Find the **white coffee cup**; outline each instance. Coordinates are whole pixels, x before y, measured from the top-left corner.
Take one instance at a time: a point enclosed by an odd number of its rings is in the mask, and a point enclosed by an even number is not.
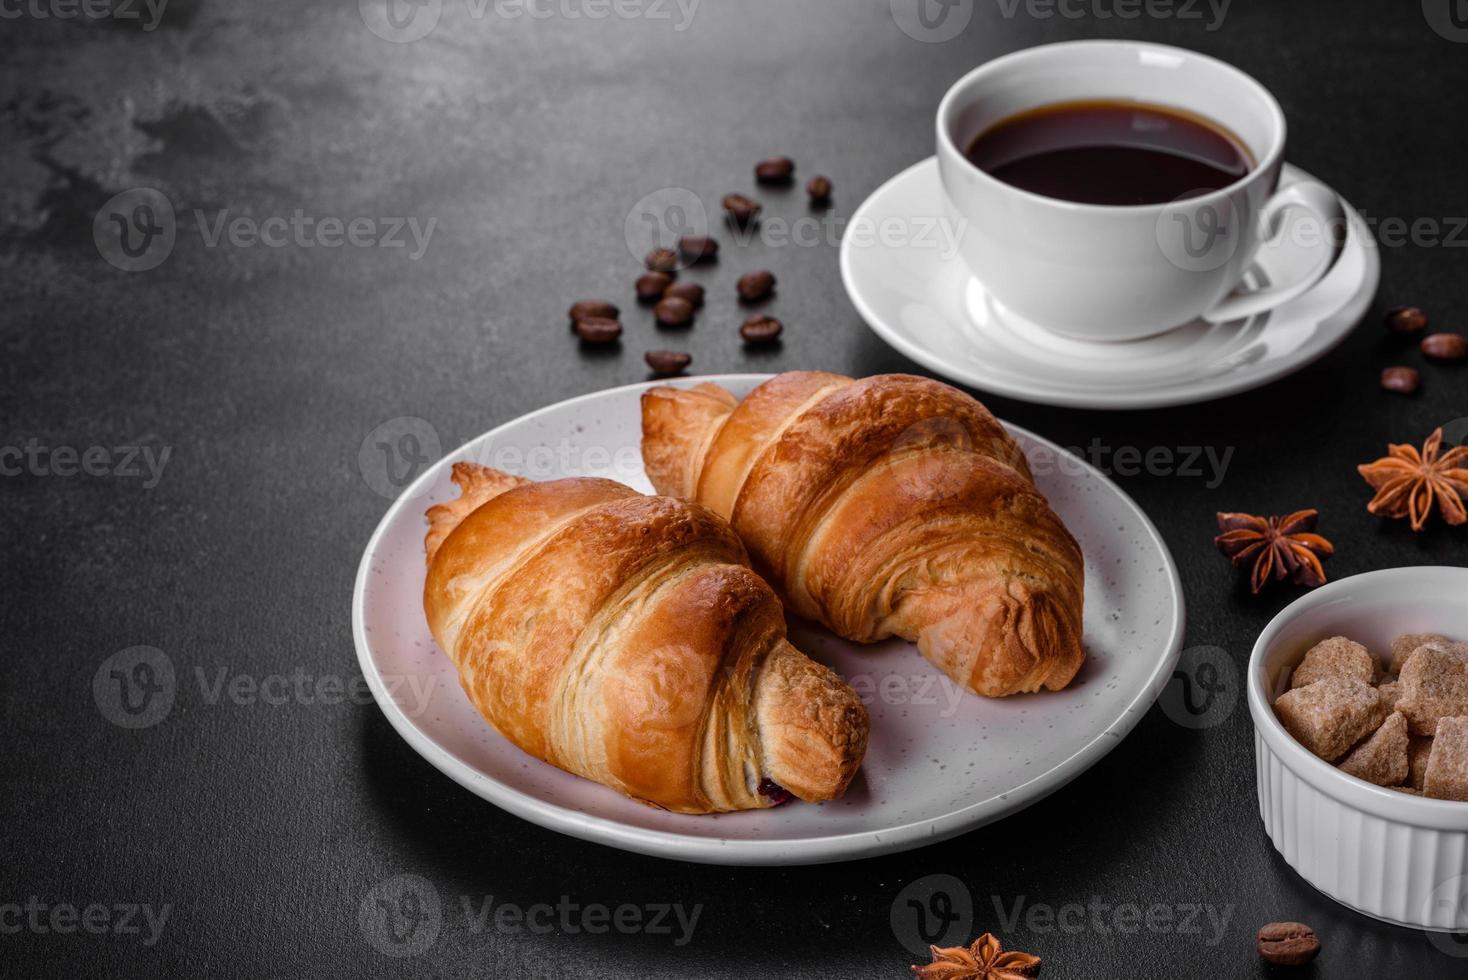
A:
[[[1339,255],[1344,214],[1339,197],[1318,182],[1300,182],[1278,190],[1286,140],[1286,120],[1276,100],[1259,82],[1230,65],[1185,49],[1128,41],[1078,41],[1036,47],[999,58],[973,70],[948,91],[937,113],[937,153],[943,187],[963,231],[960,253],[991,296],[1007,311],[1058,333],[1087,340],[1126,341],[1158,334],[1199,319],[1226,322],[1267,311],[1309,290],[1331,269]],[[1241,140],[1257,163],[1249,173],[1227,188],[1165,204],[1130,206],[1080,204],[1030,193],[991,176],[966,159],[965,151],[979,134],[1015,114],[1054,103],[1097,99],[1129,100],[1180,109],[1218,123]],[[1319,227],[1317,260],[1290,280],[1247,291],[1241,286],[1260,245],[1276,233],[1288,208],[1302,208]]]

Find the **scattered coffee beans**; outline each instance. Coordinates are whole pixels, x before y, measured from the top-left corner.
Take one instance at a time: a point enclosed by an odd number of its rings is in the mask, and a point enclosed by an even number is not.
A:
[[[689,301],[676,297],[669,297],[658,302],[654,309],[657,324],[661,327],[678,328],[689,326],[692,321],[694,313],[694,307]]]
[[[730,219],[738,225],[745,225],[756,219],[762,210],[762,206],[756,201],[746,196],[739,194],[730,194],[723,197],[722,204]]]
[[[779,337],[783,330],[783,324],[777,319],[764,315],[754,315],[745,320],[740,329],[740,335],[746,343],[754,345],[772,343]]]
[[[770,271],[761,270],[744,274],[737,282],[737,289],[740,299],[745,302],[756,302],[765,298],[771,293],[776,283],[774,275]]]
[[[1421,342],[1421,351],[1429,357],[1440,360],[1461,360],[1468,356],[1468,338],[1456,333],[1439,333],[1426,336]]]
[[[719,246],[716,240],[707,236],[687,236],[680,239],[679,250],[686,261],[690,263],[699,263],[712,261],[717,258]]]
[[[572,322],[589,318],[602,318],[616,320],[620,313],[619,308],[609,302],[598,300],[584,300],[574,303],[569,310],[569,317]]]
[[[639,302],[646,304],[656,303],[663,297],[674,281],[672,276],[666,273],[658,272],[649,272],[640,277],[636,283],[636,291]]]
[[[690,282],[678,282],[667,287],[663,294],[663,298],[677,298],[687,301],[695,309],[701,308],[704,302],[705,291],[703,286]]]
[[[762,184],[787,184],[792,181],[795,169],[795,162],[785,157],[773,157],[760,162],[755,169],[756,180]]]
[[[1385,390],[1404,395],[1410,395],[1416,393],[1420,386],[1420,376],[1417,370],[1407,367],[1389,367],[1383,371],[1381,378],[1381,387]]]
[[[645,353],[645,362],[656,376],[665,377],[679,374],[688,367],[692,360],[691,355],[683,352],[656,350]]]
[[[1313,930],[1304,924],[1292,922],[1269,923],[1258,931],[1257,945],[1260,956],[1271,964],[1286,966],[1298,966],[1309,962],[1317,956],[1321,948],[1319,940]]]
[[[679,268],[679,255],[671,249],[658,247],[648,253],[645,259],[646,266],[650,271],[668,273],[673,273]]]
[[[1386,316],[1386,324],[1389,330],[1396,333],[1407,335],[1420,333],[1425,330],[1428,324],[1428,318],[1425,312],[1419,308],[1407,306],[1393,308]]]
[[[824,176],[817,176],[808,181],[806,189],[812,205],[821,205],[829,203],[833,190],[832,180]]]
[[[589,317],[576,321],[574,330],[582,341],[591,344],[608,344],[616,341],[622,336],[622,326],[617,320],[601,317]]]

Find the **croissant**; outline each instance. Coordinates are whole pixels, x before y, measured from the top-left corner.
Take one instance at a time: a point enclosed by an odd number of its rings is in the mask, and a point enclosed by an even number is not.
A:
[[[999,422],[975,399],[947,385],[912,375],[885,375],[859,380],[818,371],[777,375],[740,401],[716,385],[652,388],[642,395],[643,457],[657,492],[702,503],[730,521],[750,552],[754,568],[774,586],[790,609],[855,642],[873,642],[893,635],[916,642],[921,652],[958,684],[987,697],[1065,687],[1082,665],[1083,558],[1079,546],[1035,486],[1024,454]]]
[[[461,497],[428,510],[424,607],[432,635],[458,668],[462,686],[480,714],[510,741],[532,756],[657,807],[688,814],[770,807],[793,795],[810,802],[835,798],[844,791],[864,756],[869,724],[865,708],[851,687],[787,642],[782,607],[772,590],[749,569],[746,552],[728,524],[701,505],[643,495],[613,481],[578,478],[537,484],[485,467],[460,462],[452,469]]]

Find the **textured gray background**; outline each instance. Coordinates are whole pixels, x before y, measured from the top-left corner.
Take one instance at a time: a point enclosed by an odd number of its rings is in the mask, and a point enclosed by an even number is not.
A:
[[[1315,976],[1462,976],[1466,966],[1416,934],[1354,916],[1313,892],[1274,855],[1255,814],[1251,728],[1243,704],[1192,731],[1155,708],[1119,749],[1060,794],[1003,823],[937,847],[852,865],[783,871],[709,868],[641,858],[554,835],[506,815],[455,786],[411,752],[371,703],[211,701],[196,678],[306,674],[349,683],[357,674],[347,615],[357,559],[388,501],[369,486],[358,448],[379,424],[407,415],[427,421],[445,449],[545,403],[646,377],[640,354],[651,346],[685,346],[701,372],[822,368],[861,374],[916,368],[865,330],[843,295],[833,247],[754,247],[697,276],[714,298],[687,339],[660,337],[630,300],[635,269],[622,224],[639,197],[665,186],[689,187],[711,206],[728,190],[749,190],[752,162],[776,152],[835,179],[838,219],[893,173],[930,153],[930,112],[952,80],[986,58],[1035,43],[1088,36],[1154,38],[1236,62],[1276,90],[1293,124],[1290,160],[1331,182],[1370,217],[1449,222],[1466,211],[1468,31],[1436,33],[1417,3],[1235,1],[1224,16],[1108,18],[1105,0],[1047,18],[1022,5],[980,3],[958,38],[927,44],[898,29],[887,0],[703,1],[685,31],[672,19],[513,19],[446,0],[436,30],[416,43],[387,43],[368,30],[356,3],[170,2],[155,30],[124,18],[64,19],[46,2],[0,22],[1,445],[171,449],[162,479],[25,472],[0,478],[5,859],[0,864],[0,902],[169,904],[163,936],[0,934],[9,975],[400,975],[660,977],[902,977],[911,960],[888,918],[900,890],[929,874],[956,875],[971,893],[976,930],[995,927],[999,901],[1234,907],[1223,936],[1013,929],[1006,941],[1044,956],[1047,977],[1259,975],[1251,933],[1271,918],[1308,920],[1326,940]],[[1355,464],[1468,413],[1463,370],[1432,366],[1415,401],[1378,393],[1375,376],[1387,363],[1421,364],[1378,327],[1385,306],[1411,301],[1450,326],[1467,317],[1462,242],[1383,247],[1384,287],[1361,329],[1322,363],[1261,391],[1204,406],[1140,413],[1072,412],[986,397],[995,412],[1068,445],[1235,447],[1225,482],[1158,476],[1117,477],[1157,521],[1180,563],[1190,612],[1188,644],[1224,649],[1223,683],[1235,684],[1255,634],[1293,591],[1252,600],[1211,545],[1214,511],[1321,508],[1335,577],[1386,566],[1464,561],[1464,531],[1411,532],[1369,517]],[[297,207],[313,217],[437,219],[428,249],[208,247],[192,215],[289,216]],[[703,904],[691,943],[663,935],[472,932],[459,904],[508,903]],[[99,257],[92,221],[114,193],[156,187],[177,209],[177,244],[157,269],[124,273]],[[106,658],[140,643],[163,650],[179,676],[172,711],[152,728],[114,726],[91,689]],[[391,961],[370,942],[374,886],[401,874],[421,874],[442,901],[441,931],[421,956]],[[730,289],[738,272],[762,264],[778,272],[785,345],[758,357],[740,350]],[[621,351],[589,357],[567,335],[563,309],[580,296],[609,296],[630,312]],[[772,216],[804,214],[800,193],[766,196]]]

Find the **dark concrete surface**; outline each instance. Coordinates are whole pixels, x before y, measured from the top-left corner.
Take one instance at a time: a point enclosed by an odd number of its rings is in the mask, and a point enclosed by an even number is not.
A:
[[[683,186],[713,208],[728,190],[749,191],[752,162],[779,152],[836,181],[833,217],[847,215],[888,176],[930,153],[932,108],[954,78],[993,55],[1067,37],[1137,37],[1193,47],[1237,63],[1276,91],[1293,124],[1290,160],[1329,181],[1371,218],[1439,232],[1382,242],[1383,289],[1359,331],[1320,364],[1260,391],[1197,407],[1127,414],[1062,410],[985,397],[996,413],[1068,445],[1234,448],[1223,483],[1188,476],[1116,476],[1163,530],[1182,571],[1189,609],[1188,646],[1222,648],[1222,683],[1236,685],[1255,634],[1295,591],[1251,598],[1212,547],[1214,511],[1321,509],[1334,578],[1385,566],[1464,562],[1466,532],[1436,527],[1421,535],[1368,516],[1356,464],[1468,414],[1464,369],[1427,365],[1378,326],[1386,306],[1414,302],[1447,327],[1466,322],[1468,46],[1444,4],[1238,0],[1224,8],[1116,4],[959,3],[967,28],[940,44],[904,34],[888,0],[706,0],[692,9],[644,0],[629,17],[581,18],[597,0],[541,2],[545,19],[449,0],[431,34],[408,44],[380,39],[382,4],[168,1],[156,23],[143,4],[73,7],[64,0],[9,0],[0,12],[0,445],[30,453],[0,484],[4,862],[0,862],[0,971],[10,976],[903,977],[915,925],[890,919],[903,888],[937,873],[963,882],[974,924],[1045,958],[1045,977],[1260,976],[1252,932],[1269,919],[1303,919],[1320,930],[1326,950],[1307,977],[1463,977],[1468,951],[1352,914],[1312,890],[1274,854],[1255,812],[1251,726],[1242,702],[1192,730],[1156,707],[1117,750],[1062,792],[1005,822],[944,844],[881,859],[815,869],[739,870],[651,860],[562,837],[507,815],[455,786],[416,755],[351,687],[358,675],[348,619],[356,562],[387,502],[358,463],[359,446],[379,424],[408,415],[428,421],[444,450],[543,404],[645,377],[644,349],[684,346],[701,372],[819,368],[862,374],[916,368],[865,329],[843,294],[833,245],[767,247],[694,276],[712,287],[709,307],[684,343],[668,342],[636,311],[618,353],[581,354],[562,319],[571,299],[603,295],[633,309],[625,217],[652,190]],[[702,906],[690,940],[646,930],[587,934],[579,910],[540,934],[466,919],[490,897],[498,905]],[[424,249],[384,247],[210,243],[217,218],[290,218],[297,211],[383,235],[392,216],[432,229]],[[414,957],[391,958],[371,919],[385,880],[419,874],[442,900],[437,937]],[[177,673],[170,711],[146,728],[107,692],[113,656],[138,645],[159,649]],[[1058,910],[1068,904],[1213,909],[1221,927],[1118,930],[1113,912],[1089,910],[1080,929],[999,923],[1017,901]],[[785,344],[759,356],[740,349],[735,305],[716,299],[754,264],[777,271]],[[163,228],[158,196],[113,196],[150,187],[175,211],[172,251],[126,257],[108,223]],[[1390,362],[1423,366],[1425,391],[1410,401],[1378,392],[1376,376]],[[346,686],[345,697],[275,696],[297,674]],[[799,192],[766,196],[772,214],[804,214]],[[215,698],[197,677],[245,685]]]

